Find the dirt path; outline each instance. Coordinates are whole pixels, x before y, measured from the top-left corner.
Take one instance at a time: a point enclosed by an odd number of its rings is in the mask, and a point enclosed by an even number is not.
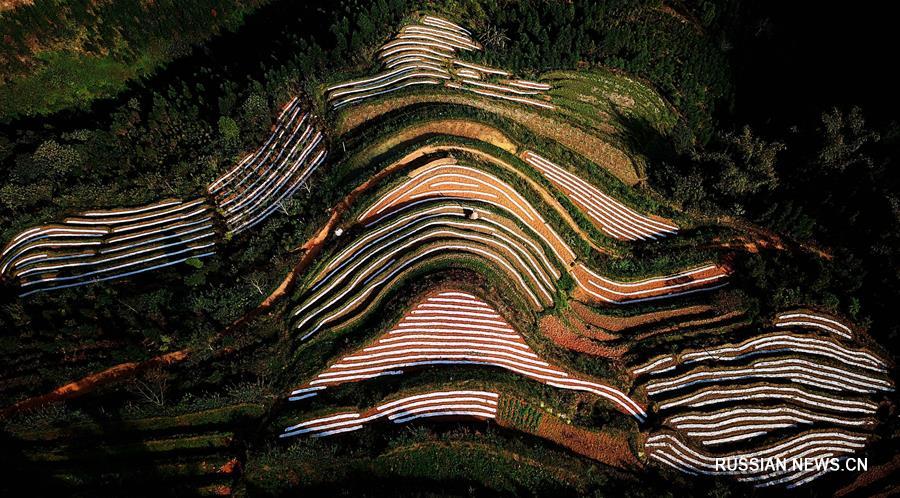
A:
[[[731,217],[710,217],[698,216],[694,213],[689,213],[695,216],[699,222],[704,222],[714,225],[727,226],[748,235],[740,236],[727,240],[715,240],[707,247],[716,247],[732,249],[737,248],[755,253],[761,249],[788,250],[808,252],[827,260],[831,260],[834,256],[828,251],[820,248],[812,244],[802,243],[787,239],[772,231]]]
[[[443,93],[422,93],[389,99],[384,101],[354,105],[338,117],[336,132],[341,135],[373,119],[392,111],[420,103],[448,103],[468,106],[487,111],[511,120],[526,127],[535,134],[555,141],[578,153],[611,172],[615,176],[629,186],[637,184],[640,179],[637,167],[628,155],[604,140],[566,123],[526,109],[502,105],[493,101],[472,96]]]
[[[900,466],[900,455],[895,455],[893,459],[886,463],[878,466],[867,472],[862,473],[851,483],[836,491],[834,497],[843,497],[858,492],[871,486],[877,483],[884,482],[885,489],[890,489],[891,485],[886,482],[888,480],[895,480]],[[875,489],[868,489],[869,493],[876,491]]]
[[[190,355],[185,351],[176,351],[141,362],[133,362],[123,363],[94,374],[89,375],[79,380],[61,386],[46,394],[23,400],[0,411],[0,420],[20,411],[36,408],[54,402],[80,396],[108,384],[126,377],[130,377],[148,369],[159,366],[166,366],[184,361]]]

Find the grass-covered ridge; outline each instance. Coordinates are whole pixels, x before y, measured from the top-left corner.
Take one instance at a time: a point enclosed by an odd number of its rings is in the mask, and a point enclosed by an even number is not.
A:
[[[0,13],[0,32],[4,33],[0,53],[0,122],[20,117],[43,115],[70,108],[86,108],[96,99],[114,97],[132,81],[145,77],[176,58],[187,54],[193,46],[225,31],[234,30],[243,23],[242,19],[267,1],[192,2],[187,5],[175,2],[105,2],[98,5],[90,2],[68,2],[63,6],[51,1],[37,0]]]

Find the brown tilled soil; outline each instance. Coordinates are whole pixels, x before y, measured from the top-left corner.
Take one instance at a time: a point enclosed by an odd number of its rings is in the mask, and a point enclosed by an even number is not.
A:
[[[365,150],[360,156],[359,163],[367,163],[377,156],[386,152],[395,146],[434,134],[452,135],[486,142],[515,155],[518,146],[501,132],[495,128],[478,122],[460,119],[440,119],[409,127],[391,135],[390,139],[380,142],[375,146]]]
[[[555,209],[557,212],[570,227],[574,231],[584,240],[589,243],[592,248],[600,253],[613,255],[615,254],[612,250],[596,245],[589,234],[584,231],[571,216],[569,212],[542,186],[526,175],[525,175],[516,167],[508,163],[477,149],[470,148],[463,146],[438,146],[437,149],[448,150],[457,150],[471,154],[485,161],[505,169],[515,174],[529,185],[530,188],[540,196],[542,200]],[[570,254],[569,250],[561,253],[564,254]],[[566,261],[566,264],[571,264],[571,261]]]
[[[596,281],[595,277],[591,275],[587,266],[582,263],[577,263],[572,269],[573,276],[585,286],[578,285],[573,293],[574,298],[583,302],[605,304],[602,300],[588,293],[587,288],[615,302],[648,297],[662,296],[667,294],[683,292],[692,289],[715,285],[716,281],[699,282],[695,285],[691,284],[705,278],[723,274],[727,275],[729,271],[727,267],[717,265],[703,271],[686,276],[666,276],[665,278],[646,283],[622,281],[603,282],[602,286],[620,292],[640,292],[640,294],[628,296],[621,296],[592,285],[591,280]],[[684,285],[673,290],[664,288],[676,284]]]
[[[570,425],[553,416],[543,416],[537,430],[539,436],[564,446],[577,453],[611,466],[622,469],[631,469],[642,466],[631,450],[628,442],[624,436],[613,435],[608,432],[596,432]]]
[[[714,310],[712,306],[699,305],[626,317],[606,315],[597,312],[584,304],[573,302],[569,304],[575,313],[581,320],[590,325],[614,332],[621,332],[631,328],[660,322],[669,319],[700,314]],[[619,336],[610,336],[610,339],[615,339]]]
[[[586,354],[618,360],[626,351],[626,347],[617,347],[613,348],[600,345],[584,336],[574,332],[565,325],[560,318],[553,315],[548,315],[541,319],[540,324],[540,330],[542,334],[548,338],[555,344],[561,347]]]
[[[682,329],[711,325],[720,322],[726,321],[732,318],[738,317],[743,315],[743,311],[734,311],[708,318],[676,323],[676,324],[652,330],[635,336],[635,340],[642,340],[659,335],[675,332]]]
[[[375,118],[394,110],[421,103],[447,103],[465,105],[491,112],[525,126],[538,135],[554,140],[594,162],[606,168],[615,176],[628,185],[634,185],[640,181],[637,167],[627,154],[605,141],[576,127],[540,114],[533,111],[501,104],[492,100],[469,95],[459,95],[451,93],[435,93],[431,92],[403,96],[382,101],[355,105],[346,110],[340,117],[335,131],[341,135]]]
[[[34,0],[0,0],[0,12],[14,9],[19,6],[24,5],[32,5],[34,2]]]
[[[578,315],[571,311],[567,311],[563,314],[568,323],[571,330],[580,335],[596,341],[606,342],[621,339],[619,335],[615,334],[582,320]],[[569,303],[570,305],[574,303],[574,301]]]
[[[459,145],[430,145],[419,148],[405,156],[400,162],[408,163],[426,155],[437,152],[451,152],[456,151],[471,154],[485,161],[505,169],[515,174],[524,181],[540,196],[542,200],[555,209],[558,213],[569,226],[573,230],[595,250],[601,253],[617,256],[617,253],[610,249],[596,245],[592,239],[575,221],[564,207],[548,192],[543,187],[510,164],[480,150]],[[538,231],[550,240],[555,238],[542,231]],[[569,251],[563,250],[561,254],[575,256]],[[365,152],[365,157],[372,155]],[[489,128],[484,125],[478,125],[485,128]],[[566,261],[566,264],[571,264],[571,261]],[[497,134],[501,132],[495,130]]]
[[[883,486],[887,492],[883,496],[891,496],[891,491],[897,492],[896,486],[891,484],[892,480],[896,484],[898,475],[900,475],[900,455],[895,455],[893,459],[886,463],[861,474],[852,482],[842,488],[838,489],[834,495],[836,497],[842,497],[856,493],[862,490],[865,490],[874,484],[879,483]],[[867,489],[870,493],[876,491],[873,489]],[[863,496],[866,494],[862,493],[857,496]]]

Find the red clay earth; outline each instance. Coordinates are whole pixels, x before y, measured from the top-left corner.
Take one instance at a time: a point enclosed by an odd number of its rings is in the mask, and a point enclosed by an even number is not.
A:
[[[635,327],[661,322],[665,320],[704,313],[713,310],[713,306],[702,305],[692,306],[648,313],[627,317],[623,317],[601,314],[580,303],[570,303],[571,308],[579,318],[588,324],[613,332],[622,332]],[[619,337],[610,335],[611,340]],[[605,340],[598,337],[594,337],[600,340]]]
[[[624,469],[643,466],[632,452],[628,442],[624,435],[615,436],[607,432],[597,432],[568,424],[553,415],[543,415],[536,432],[538,436],[548,439],[564,446],[575,452],[611,466]]]
[[[554,343],[561,347],[586,354],[613,359],[620,359],[628,349],[622,346],[613,348],[603,346],[583,336],[571,331],[563,322],[560,318],[554,315],[547,315],[540,320],[540,332]]]

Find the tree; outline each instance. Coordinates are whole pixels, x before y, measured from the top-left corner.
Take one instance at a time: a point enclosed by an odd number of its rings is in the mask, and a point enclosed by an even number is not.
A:
[[[711,160],[718,163],[721,175],[715,186],[720,196],[746,197],[757,193],[763,189],[771,189],[778,185],[778,176],[776,172],[777,155],[786,148],[782,142],[769,142],[755,137],[749,126],[744,126],[740,133],[729,132],[721,135],[718,144],[720,150],[710,153],[700,153],[701,160]]]
[[[822,137],[823,141],[817,157],[817,163],[824,171],[843,172],[853,165],[868,167],[873,167],[873,159],[864,153],[862,149],[865,145],[880,141],[880,133],[866,129],[865,119],[860,108],[854,105],[846,114],[835,108],[822,114]]]
[[[225,116],[221,116],[218,121],[218,130],[223,140],[228,147],[235,146],[238,142],[240,134],[240,130],[236,122],[231,117]]]
[[[32,158],[35,166],[45,175],[58,176],[63,176],[67,174],[76,167],[80,165],[80,157],[76,149],[72,146],[59,144],[55,139],[50,139],[42,143],[34,153]]]

